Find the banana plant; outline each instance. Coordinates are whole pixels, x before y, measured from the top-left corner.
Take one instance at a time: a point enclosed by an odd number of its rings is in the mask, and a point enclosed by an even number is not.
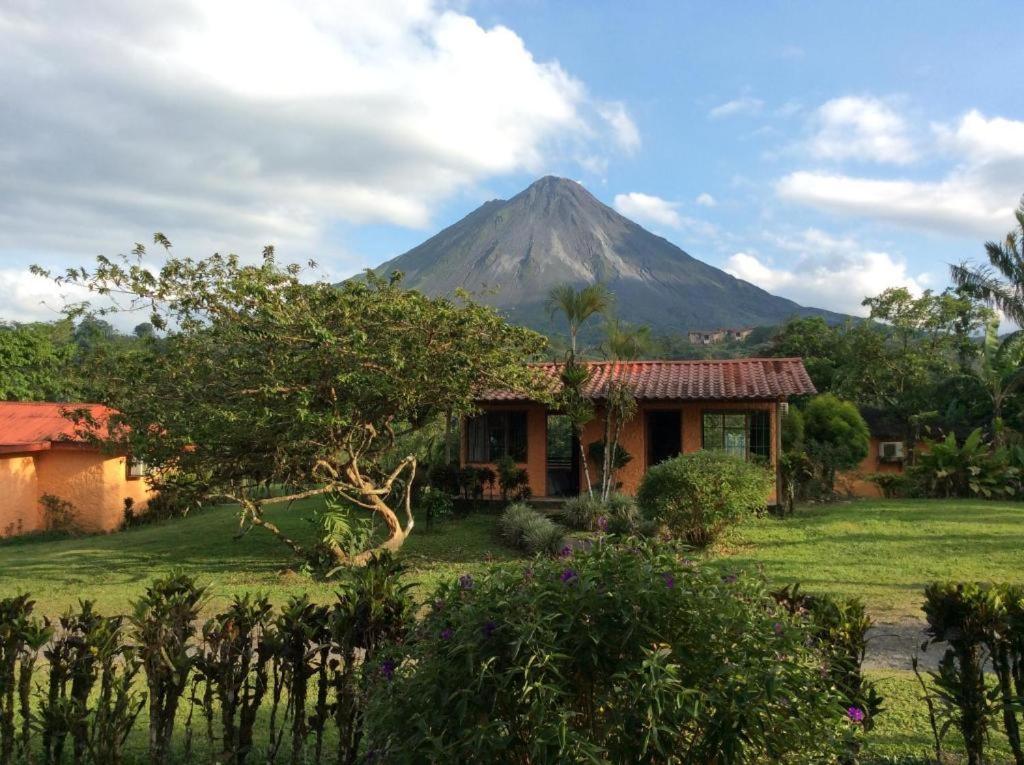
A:
[[[998,333],[998,319],[994,319],[988,324],[981,352],[976,378],[992,403],[992,430],[995,447],[1001,446],[1004,440],[1003,410],[1006,403],[1024,384],[1024,332],[1017,331],[1000,340]]]

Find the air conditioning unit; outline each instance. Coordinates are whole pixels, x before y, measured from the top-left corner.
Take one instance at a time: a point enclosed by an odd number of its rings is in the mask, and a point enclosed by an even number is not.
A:
[[[887,441],[885,442],[880,442],[878,455],[881,462],[901,462],[904,458],[904,443],[901,441]]]
[[[789,406],[790,408],[789,402],[780,402],[780,416],[784,416],[788,415],[789,411]]]

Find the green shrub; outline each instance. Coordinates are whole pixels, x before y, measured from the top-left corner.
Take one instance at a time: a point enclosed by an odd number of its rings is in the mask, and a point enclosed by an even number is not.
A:
[[[855,726],[845,719],[805,627],[782,612],[754,577],[727,580],[684,564],[675,550],[643,543],[629,548],[600,543],[569,558],[536,561],[527,569],[511,564],[499,565],[474,581],[464,577],[437,590],[431,611],[418,628],[418,639],[395,658],[397,666],[386,693],[374,695],[368,711],[367,746],[382,761],[393,763],[448,762],[522,763],[526,762],[701,763],[830,762],[842,750],[842,732]]]
[[[605,504],[607,520],[607,532],[615,534],[626,535],[638,532],[641,522],[640,514],[634,498],[623,494],[610,494]]]
[[[815,397],[808,403],[803,413],[805,438],[808,453],[817,465],[826,491],[831,494],[834,489],[836,470],[854,469],[869,454],[870,442],[870,433],[867,425],[856,406],[850,402],[841,400],[832,394],[827,393]]]
[[[510,545],[524,550],[532,554],[543,553],[554,554],[560,551],[564,545],[565,536],[563,528],[536,510],[522,503],[515,503],[506,508],[498,520],[499,532],[503,540]]]
[[[499,483],[502,501],[516,501],[528,499],[531,495],[528,473],[525,468],[520,468],[511,456],[505,456],[497,462],[497,479]]]
[[[427,486],[421,491],[417,511],[425,517],[427,530],[432,530],[435,524],[450,519],[454,512],[454,504],[449,494],[431,486]]]
[[[566,501],[561,509],[560,514],[568,527],[581,531],[596,531],[598,527],[598,519],[606,515],[606,507],[599,497],[583,494]]]
[[[914,481],[906,473],[880,472],[867,475],[866,479],[878,486],[885,498],[899,498],[914,494]]]
[[[671,536],[702,548],[713,542],[726,527],[764,507],[772,482],[771,474],[765,468],[721,452],[700,451],[678,456],[654,466],[646,473],[637,495],[637,502],[645,518],[658,522]]]

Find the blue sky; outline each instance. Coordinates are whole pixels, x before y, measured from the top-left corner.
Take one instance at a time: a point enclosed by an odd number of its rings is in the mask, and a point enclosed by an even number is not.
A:
[[[36,6],[16,0],[0,11],[0,97],[15,107],[0,114],[0,290],[0,319],[46,318],[59,297],[24,271],[30,261],[55,266],[86,264],[95,253],[124,251],[159,229],[172,238],[180,255],[232,250],[251,257],[272,241],[285,259],[317,258],[328,277],[338,278],[402,252],[492,197],[509,197],[545,173],[578,179],[600,199],[706,261],[799,302],[853,313],[863,296],[900,283],[914,290],[945,287],[948,262],[982,257],[982,241],[1003,236],[1024,186],[1024,101],[1018,3],[588,3],[483,0],[446,4],[420,0],[330,4],[270,2],[204,4],[182,0],[151,8],[109,0],[88,13],[69,1]]]

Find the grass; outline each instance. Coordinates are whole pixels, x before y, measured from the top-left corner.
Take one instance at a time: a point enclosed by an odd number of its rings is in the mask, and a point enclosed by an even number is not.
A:
[[[863,598],[876,619],[920,618],[921,589],[926,581],[937,578],[1024,581],[1024,506],[1018,504],[956,501],[861,501],[850,503],[803,507],[789,520],[756,519],[740,526],[717,548],[707,564],[730,570],[740,567],[760,569],[775,584],[800,581],[807,588]],[[0,597],[20,592],[32,592],[39,612],[53,617],[83,598],[94,599],[101,613],[123,613],[151,579],[174,570],[184,571],[211,585],[214,597],[207,609],[218,609],[235,593],[260,590],[277,602],[305,591],[318,600],[331,599],[334,587],[298,573],[286,547],[260,528],[236,540],[237,517],[230,508],[211,508],[187,518],[110,535],[66,539],[26,538],[0,542]],[[494,515],[477,514],[445,523],[432,532],[417,527],[401,552],[422,600],[440,581],[483,570],[491,561],[512,560],[522,557],[498,542]],[[866,761],[886,757],[921,757],[931,751],[931,735],[918,684],[910,671],[869,671],[887,701],[877,726],[867,737]],[[303,542],[312,541],[313,528],[308,521],[318,504],[310,500],[291,509],[275,508],[268,514],[285,532]],[[1005,761],[1005,745],[994,739],[994,762]],[[959,748],[952,734],[946,746],[953,752]],[[143,740],[133,745],[142,751]]]
[[[83,598],[92,599],[101,613],[125,613],[150,580],[173,571],[182,571],[211,586],[212,597],[206,609],[211,613],[226,604],[233,595],[249,591],[265,593],[276,603],[307,591],[316,600],[330,600],[336,587],[329,582],[319,582],[299,572],[289,550],[267,531],[257,528],[236,540],[238,517],[229,506],[205,509],[187,518],[134,528],[117,534],[70,538],[26,537],[0,541],[0,597],[29,591],[37,602],[36,613],[56,617]],[[482,570],[489,561],[513,558],[519,555],[500,544],[494,531],[494,516],[479,514],[441,525],[433,532],[417,527],[401,551],[423,598],[444,578]],[[279,506],[270,509],[266,515],[300,543],[312,542],[315,530],[309,521],[320,502],[311,499],[287,509]]]
[[[736,528],[718,547],[713,565],[725,568],[759,568],[773,584],[800,582],[807,591],[821,590],[863,599],[876,620],[889,621],[922,617],[920,609],[924,584],[935,579],[1024,582],[1024,504],[957,500],[864,500],[839,504],[802,506],[794,517],[781,520],[770,518],[755,519]]]

